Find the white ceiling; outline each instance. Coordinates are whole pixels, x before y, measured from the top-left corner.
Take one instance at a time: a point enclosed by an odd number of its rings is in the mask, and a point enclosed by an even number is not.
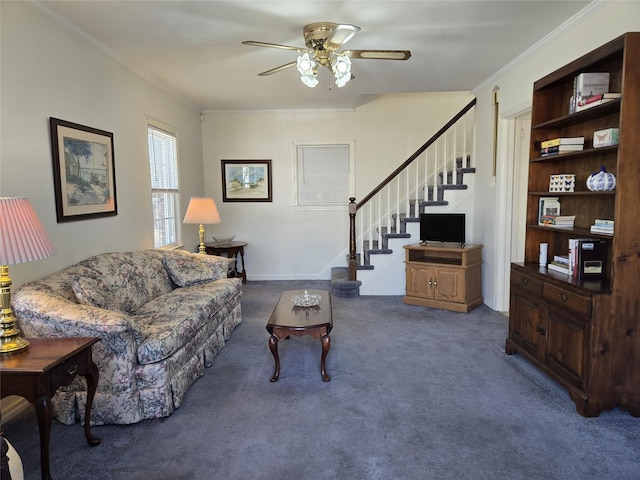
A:
[[[352,1],[190,1],[108,0],[75,1],[44,0],[31,3],[51,17],[73,29],[146,78],[201,110],[352,108],[363,104],[380,94],[446,91],[470,91],[589,5],[592,1],[490,0]],[[296,60],[296,51],[241,45],[244,39],[304,47],[303,25],[319,21],[354,24],[363,28],[345,47],[352,49],[411,49],[412,57],[407,61],[354,59],[352,69],[355,78],[343,88],[334,87],[330,71],[322,68],[318,75],[321,84],[312,89],[302,85],[295,67],[261,78],[257,73]]]

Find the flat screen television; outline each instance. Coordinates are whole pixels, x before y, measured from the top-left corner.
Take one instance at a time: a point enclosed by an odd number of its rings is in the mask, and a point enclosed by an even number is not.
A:
[[[422,213],[420,216],[420,239],[422,244],[426,244],[430,242],[451,242],[460,244],[461,246],[465,244],[465,213]]]

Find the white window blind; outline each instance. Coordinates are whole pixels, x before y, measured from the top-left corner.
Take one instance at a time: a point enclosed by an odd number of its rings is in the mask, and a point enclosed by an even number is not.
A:
[[[297,204],[302,206],[336,204],[348,204],[350,181],[350,144],[336,144],[334,145],[297,145]]]
[[[154,248],[178,244],[179,220],[178,216],[179,212],[178,204],[179,194],[177,154],[176,135],[148,124],[148,143],[152,198],[154,241]]]

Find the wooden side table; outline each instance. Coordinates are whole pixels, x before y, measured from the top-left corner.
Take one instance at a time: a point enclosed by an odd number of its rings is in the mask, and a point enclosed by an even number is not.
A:
[[[206,254],[215,255],[225,254],[229,258],[233,257],[236,258],[236,263],[235,268],[236,276],[242,278],[242,282],[246,284],[246,272],[244,260],[244,247],[248,245],[248,242],[237,241],[233,241],[226,245],[220,245],[212,242],[204,244]],[[237,259],[238,255],[240,256],[242,271],[238,271],[237,264]]]
[[[35,405],[39,428],[41,461],[41,479],[51,480],[49,464],[49,443],[53,412],[50,400],[60,386],[68,386],[77,375],[85,376],[87,384],[87,399],[84,430],[87,441],[91,447],[100,444],[100,439],[92,436],[90,429],[90,411],[99,378],[99,372],[92,360],[91,346],[100,340],[99,338],[27,338],[30,344],[28,349],[11,355],[0,357],[0,390],[1,398],[12,395],[20,395]]]

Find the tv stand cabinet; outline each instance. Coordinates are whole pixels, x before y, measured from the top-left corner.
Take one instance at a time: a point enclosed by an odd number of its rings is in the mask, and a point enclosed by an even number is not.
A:
[[[466,313],[483,303],[481,288],[482,266],[482,245],[468,245],[461,247],[457,244],[452,246],[432,244],[422,245],[404,245],[405,253],[406,277],[406,294],[403,298],[403,303],[449,310]]]

